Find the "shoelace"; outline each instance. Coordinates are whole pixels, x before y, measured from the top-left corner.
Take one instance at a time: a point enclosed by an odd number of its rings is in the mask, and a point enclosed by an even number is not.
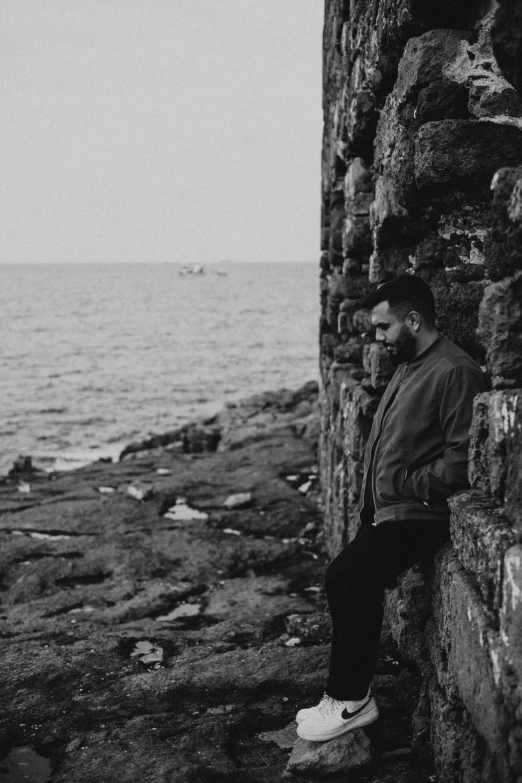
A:
[[[340,706],[345,704],[345,702],[336,699],[325,694],[324,694],[318,706],[318,710],[321,715],[325,719],[335,712]],[[371,691],[370,689],[365,700],[365,702],[369,700],[371,696]]]
[[[325,695],[321,701],[318,707],[319,712],[323,718],[326,718],[333,714],[343,702],[332,697]]]

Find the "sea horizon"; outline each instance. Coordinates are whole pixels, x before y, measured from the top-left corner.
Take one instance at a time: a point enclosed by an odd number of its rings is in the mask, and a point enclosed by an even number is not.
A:
[[[66,469],[104,457],[115,458],[128,443],[216,414],[227,402],[285,387],[292,389],[318,377],[317,323],[320,311],[316,264],[312,262],[228,261],[205,263],[209,274],[180,276],[181,262],[94,262],[0,264],[1,297],[8,337],[0,353],[1,378],[0,433],[4,445],[0,459],[0,473],[5,473],[20,454],[31,455],[36,465],[48,469]]]

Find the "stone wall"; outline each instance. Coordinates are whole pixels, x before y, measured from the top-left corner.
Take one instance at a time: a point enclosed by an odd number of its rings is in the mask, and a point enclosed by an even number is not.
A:
[[[387,356],[373,340],[367,313],[360,308],[364,297],[374,286],[403,272],[419,275],[431,285],[436,298],[440,328],[490,370],[495,388],[475,400],[470,467],[470,490],[452,498],[452,542],[427,571],[419,567],[408,572],[387,598],[387,614],[395,639],[420,685],[412,715],[413,745],[422,756],[433,758],[441,781],[522,781],[522,299],[522,197],[522,0],[459,3],[454,0],[326,0],[324,35],[324,132],[322,166],[321,347],[321,465],[328,547],[332,556],[355,534],[364,450],[373,415],[391,373]]]

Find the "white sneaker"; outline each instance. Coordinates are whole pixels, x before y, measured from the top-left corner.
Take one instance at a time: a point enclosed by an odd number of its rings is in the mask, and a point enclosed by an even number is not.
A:
[[[318,704],[310,708],[304,708],[298,711],[296,715],[296,722],[299,723],[303,720],[311,715],[320,708],[324,701],[330,698],[325,692]]]
[[[319,703],[311,708],[304,708],[298,711],[296,715],[296,722],[299,723],[310,716],[321,708],[324,702],[332,699],[325,693],[324,693]],[[365,698],[366,700],[371,694],[371,685]],[[356,705],[360,707],[360,704]]]
[[[309,741],[326,741],[342,735],[351,730],[365,726],[375,721],[379,716],[379,711],[375,700],[370,691],[366,700],[361,703],[350,701],[340,701],[330,697],[324,698],[318,706],[309,710],[309,714],[298,723],[297,732],[298,736]]]

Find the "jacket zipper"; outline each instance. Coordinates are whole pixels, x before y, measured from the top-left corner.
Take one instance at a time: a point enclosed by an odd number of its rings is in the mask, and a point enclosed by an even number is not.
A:
[[[371,452],[369,469],[374,510],[377,511],[375,484],[375,460],[374,460],[377,447],[382,434],[386,416],[391,406],[395,400],[399,389],[405,377],[408,367],[407,363],[401,378],[395,389],[390,397],[382,415],[381,422],[378,434],[374,441]],[[372,525],[376,525],[375,521]]]

